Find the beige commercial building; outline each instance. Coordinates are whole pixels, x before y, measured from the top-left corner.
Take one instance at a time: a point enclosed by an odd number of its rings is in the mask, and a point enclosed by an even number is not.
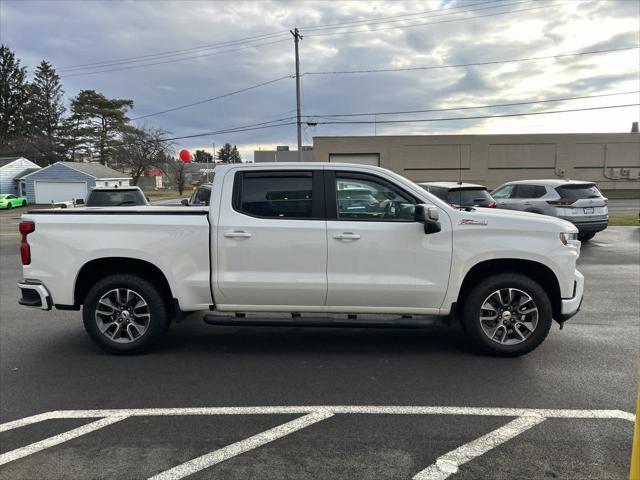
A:
[[[549,134],[374,136],[314,137],[313,161],[350,162],[378,165],[396,172],[414,181],[462,181],[483,184],[493,188],[506,181],[525,179],[561,178],[594,181],[603,189],[640,189],[640,133],[595,133],[591,134]]]
[[[299,160],[297,150],[290,150],[288,146],[277,146],[276,150],[258,150],[254,151],[254,163],[275,162],[294,162]],[[313,161],[313,148],[310,146],[303,146],[301,150],[300,161],[306,162]]]

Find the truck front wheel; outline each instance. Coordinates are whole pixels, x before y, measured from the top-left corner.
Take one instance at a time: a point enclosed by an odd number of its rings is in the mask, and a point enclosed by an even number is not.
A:
[[[139,353],[149,348],[161,338],[166,331],[170,320],[165,302],[157,288],[146,280],[135,275],[117,274],[105,277],[96,283],[88,292],[83,305],[83,320],[85,328],[91,339],[104,350],[110,353],[121,354]]]
[[[548,334],[552,323],[552,307],[547,294],[539,284],[527,276],[513,273],[490,276],[472,288],[464,301],[462,321],[466,332],[473,344],[485,353],[498,356],[511,357],[523,355],[533,350],[542,343]]]

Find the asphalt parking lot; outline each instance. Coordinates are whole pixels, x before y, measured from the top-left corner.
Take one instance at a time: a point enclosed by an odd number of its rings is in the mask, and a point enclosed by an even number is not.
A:
[[[563,478],[616,479],[628,476],[636,387],[636,363],[640,354],[640,227],[611,227],[583,247],[579,267],[587,279],[582,311],[559,331],[556,325],[541,348],[517,360],[482,357],[470,351],[457,329],[353,329],[218,327],[205,325],[198,314],[173,327],[161,347],[148,355],[129,357],[107,356],[91,343],[83,331],[79,312],[40,312],[18,306],[15,282],[21,275],[15,228],[18,220],[4,216],[0,230],[0,477],[9,479],[106,478],[213,478],[238,479],[325,478],[462,479]]]

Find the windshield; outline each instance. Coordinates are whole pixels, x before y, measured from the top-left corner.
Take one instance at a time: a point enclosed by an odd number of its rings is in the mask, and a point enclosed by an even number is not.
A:
[[[560,186],[555,189],[562,198],[587,199],[590,198],[601,198],[602,196],[599,190],[595,184],[571,184],[570,185]]]
[[[127,206],[146,205],[147,203],[141,191],[137,190],[109,190],[105,191],[97,190],[93,190],[89,196],[86,206],[90,207],[99,206]]]

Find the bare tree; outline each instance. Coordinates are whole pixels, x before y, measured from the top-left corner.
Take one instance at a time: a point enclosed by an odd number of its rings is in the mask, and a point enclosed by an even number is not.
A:
[[[116,148],[114,153],[115,167],[129,171],[134,183],[132,184],[137,185],[139,179],[147,169],[154,167],[162,168],[168,159],[173,153],[173,144],[164,140],[168,132],[157,128],[135,127],[128,127],[123,134],[121,142]]]

